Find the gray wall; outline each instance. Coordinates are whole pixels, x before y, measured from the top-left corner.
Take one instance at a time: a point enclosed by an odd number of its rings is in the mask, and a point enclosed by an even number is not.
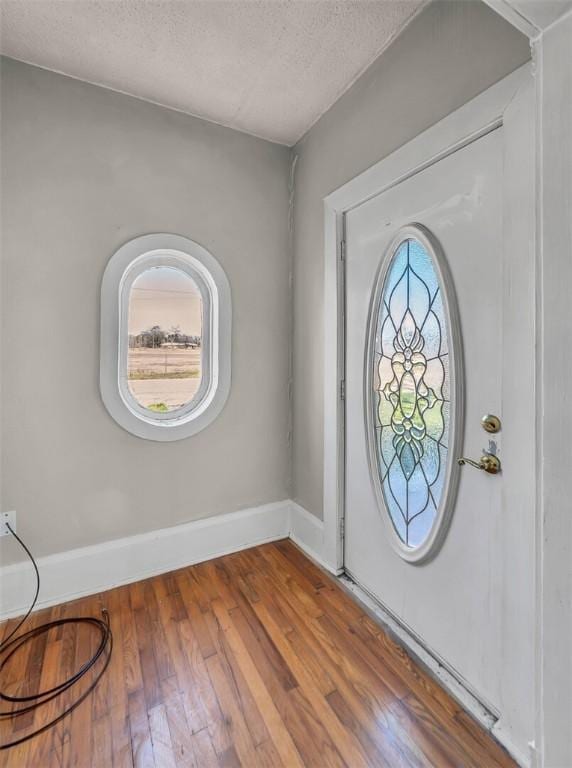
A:
[[[290,342],[289,250],[287,229],[289,149],[53,73],[4,59],[2,63],[2,261],[3,509],[17,509],[19,530],[36,554],[43,555],[285,498],[289,496],[288,397],[288,349]],[[199,435],[181,442],[159,443],[139,439],[122,430],[106,412],[99,395],[99,290],[105,264],[118,246],[137,235],[157,231],[180,233],[201,243],[219,259],[231,282],[234,314],[232,392],[221,417]],[[2,540],[2,562],[14,560],[15,542]]]
[[[289,150],[285,148],[128,97],[6,59],[2,61],[2,474],[2,509],[17,509],[19,528],[38,555],[46,554],[288,497],[290,469],[295,500],[320,517],[322,505],[323,197],[528,59],[528,42],[480,1],[433,2],[296,146],[295,233],[293,451],[288,450],[289,260],[287,226]],[[172,230],[204,244],[222,262],[231,282],[234,303],[233,382],[231,396],[221,416],[207,430],[186,441],[161,444],[138,439],[118,428],[101,404],[98,387],[99,287],[105,263],[119,245],[139,234]],[[13,542],[0,541],[2,562],[13,560]]]
[[[322,517],[323,429],[323,197],[372,165],[528,60],[530,54],[527,40],[479,0],[444,2],[439,1],[426,7],[356,83],[318,122],[294,148],[298,156],[295,179],[294,238],[294,332],[293,495],[296,501],[317,516]]]

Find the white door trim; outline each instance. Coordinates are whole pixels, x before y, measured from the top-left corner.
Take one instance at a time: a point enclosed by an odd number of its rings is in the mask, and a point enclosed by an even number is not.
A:
[[[531,78],[531,64],[526,64],[367,170],[324,198],[325,239],[324,374],[324,505],[323,509],[324,531],[324,545],[323,558],[333,572],[343,571],[344,410],[340,387],[344,376],[344,289],[343,282],[344,216],[346,212],[414,175],[503,124],[506,111],[516,95]]]
[[[536,748],[539,768],[559,768],[572,765],[572,741],[570,730],[572,719],[572,571],[570,553],[572,538],[572,520],[570,496],[570,469],[572,462],[570,391],[569,383],[572,377],[572,356],[568,347],[564,353],[559,341],[572,335],[569,289],[572,278],[572,229],[570,225],[572,205],[572,73],[570,65],[570,40],[572,36],[572,9],[544,30],[534,49],[539,81],[537,107],[537,160],[539,193],[537,203],[537,267],[539,275],[537,298],[538,329],[537,420],[539,451],[537,505],[537,658],[536,681],[538,691]]]

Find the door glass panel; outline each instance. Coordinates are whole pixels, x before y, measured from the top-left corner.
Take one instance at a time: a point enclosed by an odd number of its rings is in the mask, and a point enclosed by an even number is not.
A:
[[[376,463],[384,504],[399,538],[406,547],[417,548],[425,542],[433,528],[444,496],[448,462],[450,397],[449,349],[450,345],[447,315],[444,308],[443,287],[436,268],[434,257],[423,242],[408,236],[400,242],[394,250],[375,301],[375,332],[373,348],[373,422]]]

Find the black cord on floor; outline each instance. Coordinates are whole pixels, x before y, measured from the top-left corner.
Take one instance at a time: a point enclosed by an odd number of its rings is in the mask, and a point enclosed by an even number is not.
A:
[[[87,690],[76,699],[52,720],[34,731],[12,741],[0,745],[0,749],[8,749],[24,742],[49,729],[73,711],[92,692],[107,669],[112,654],[113,640],[107,609],[102,609],[103,619],[87,617],[64,618],[45,623],[19,635],[15,635],[28,618],[36,605],[40,588],[40,574],[33,556],[19,536],[6,524],[9,530],[29,557],[36,573],[36,591],[29,610],[0,645],[0,675],[10,660],[25,644],[55,628],[70,624],[86,624],[98,630],[100,638],[96,651],[78,670],[66,680],[46,690],[26,696],[10,696],[0,688],[0,699],[13,705],[10,710],[0,710],[0,719],[4,720],[18,717],[41,707],[59,696],[76,684],[104,655],[104,663]]]

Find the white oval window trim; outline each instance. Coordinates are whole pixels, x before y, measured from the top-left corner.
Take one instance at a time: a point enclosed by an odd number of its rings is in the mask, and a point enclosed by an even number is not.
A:
[[[128,432],[145,439],[159,441],[172,441],[187,438],[201,431],[215,419],[224,407],[230,390],[231,376],[231,332],[232,314],[230,286],[226,275],[217,260],[201,245],[183,236],[166,233],[159,233],[141,236],[127,242],[116,251],[108,262],[103,276],[101,292],[100,369],[100,389],[104,404],[113,419]],[[202,382],[198,395],[182,407],[168,413],[156,413],[140,406],[130,392],[127,382],[128,315],[131,286],[142,273],[152,268],[162,266],[176,268],[187,274],[197,285],[202,296],[203,314]]]

